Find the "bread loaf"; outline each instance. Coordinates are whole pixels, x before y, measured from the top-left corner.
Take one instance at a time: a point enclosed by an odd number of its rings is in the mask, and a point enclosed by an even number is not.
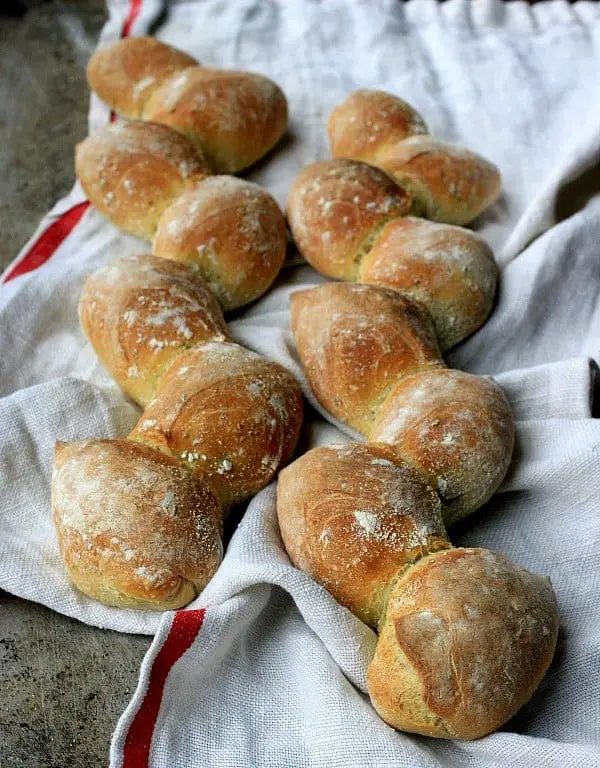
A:
[[[187,263],[196,268],[227,311],[248,303],[264,293],[278,274],[284,261],[287,242],[285,222],[282,214],[272,197],[255,184],[228,176],[209,176],[210,170],[203,158],[183,136],[164,126],[150,123],[113,123],[77,145],[76,172],[90,202],[113,223],[121,229],[148,240],[154,239],[153,250],[155,255]]]
[[[442,525],[439,499],[420,471],[397,457],[386,445],[345,444],[310,450],[279,474],[277,505],[282,538],[293,563],[325,586],[335,598],[380,633],[375,653],[367,672],[367,686],[375,709],[392,727],[429,736],[464,739],[479,738],[502,726],[531,696],[552,660],[559,625],[555,597],[549,582],[516,566],[505,557],[483,549],[452,548]]]
[[[206,157],[214,173],[236,173],[255,163],[273,147],[285,132],[287,121],[287,104],[283,92],[269,79],[253,73],[213,69],[201,66],[190,56],[151,37],[135,37],[122,40],[95,53],[89,61],[87,75],[90,87],[101,99],[122,116],[165,125],[184,135],[202,156]]]
[[[340,283],[327,283],[312,289],[292,294],[291,323],[296,345],[309,383],[318,400],[335,416],[363,434],[371,442],[389,444],[394,454],[418,468],[438,492],[442,502],[444,519],[447,525],[468,515],[488,500],[503,479],[510,462],[514,440],[514,425],[511,410],[501,389],[490,379],[447,369],[439,352],[432,323],[426,313],[407,298],[387,289]]]
[[[459,225],[467,224],[493,203],[500,194],[500,174],[496,166],[473,152],[438,141],[429,136],[423,119],[410,105],[395,96],[380,91],[360,90],[352,94],[332,112],[329,122],[329,133],[333,157],[360,160],[382,168],[410,193],[412,200],[412,213],[436,221]]]
[[[558,620],[555,595],[549,582],[514,565],[507,558],[484,549],[453,549],[442,523],[443,506],[427,472],[411,461],[403,461],[395,447],[374,442],[314,448],[279,473],[277,511],[283,541],[292,562],[322,584],[337,600],[379,632],[375,654],[367,672],[367,687],[374,707],[385,721],[397,729],[435,737],[466,739],[479,738],[500,727],[530,698],[551,662],[557,638]]]
[[[432,222],[406,215],[411,209],[411,199],[407,192],[382,171],[365,163],[348,160],[332,160],[313,164],[303,169],[297,178],[289,195],[287,208],[289,224],[299,251],[315,269],[331,278],[389,287],[417,300],[430,312],[442,350],[448,349],[472,333],[484,323],[492,309],[497,280],[497,268],[491,251],[481,236],[460,227]]]
[[[285,369],[232,342],[217,303],[196,271],[183,264],[146,255],[116,261],[94,273],[86,282],[80,304],[82,328],[104,364],[124,390],[146,410],[127,440],[94,440],[57,447],[52,494],[54,519],[69,575],[79,590],[108,604],[126,607],[169,609],[183,606],[197,595],[220,563],[222,515],[234,504],[247,499],[270,482],[290,458],[298,436],[302,415],[302,399],[294,379]]]
[[[88,440],[68,444],[56,443],[52,487],[53,516],[61,550],[71,581],[85,594],[108,605],[139,609],[176,609],[192,601],[205,586],[220,564],[222,556],[222,516],[218,499],[210,487],[174,458],[129,440]]]

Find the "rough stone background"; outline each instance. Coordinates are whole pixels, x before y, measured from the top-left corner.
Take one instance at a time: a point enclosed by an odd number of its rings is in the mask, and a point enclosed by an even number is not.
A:
[[[104,0],[0,0],[0,270],[14,258],[51,206],[69,191],[74,181],[73,146],[87,134],[88,93],[83,70],[105,20]],[[0,768],[93,768],[107,765],[110,735],[135,686],[141,661],[150,641],[147,637],[122,635],[89,627],[39,606],[0,592]]]

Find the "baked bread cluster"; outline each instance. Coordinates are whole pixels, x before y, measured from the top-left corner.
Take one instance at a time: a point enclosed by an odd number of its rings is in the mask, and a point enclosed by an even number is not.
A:
[[[446,527],[478,509],[494,494],[509,468],[514,442],[513,413],[495,381],[447,368],[441,354],[481,327],[492,310],[498,275],[493,254],[482,238],[464,227],[496,200],[500,189],[499,169],[478,155],[431,138],[421,116],[403,100],[381,91],[359,90],[333,111],[328,124],[333,158],[304,168],[292,186],[286,210],[297,249],[314,268],[336,281],[291,295],[291,327],[308,384],[325,410],[363,435],[366,441],[311,449],[278,474],[277,511],[283,541],[292,562],[321,584],[339,601],[380,635],[366,681],[375,710],[394,728],[436,737],[476,739],[502,726],[532,694],[552,660],[558,629],[556,600],[550,582],[485,549],[452,547]],[[230,340],[222,312],[250,303],[268,289],[282,265],[286,246],[286,221],[272,198],[257,186],[230,176],[257,161],[274,146],[286,128],[286,99],[276,84],[258,75],[205,68],[186,54],[150,38],[132,38],[94,54],[87,70],[90,87],[127,122],[116,122],[78,145],[75,170],[92,204],[116,226],[152,242],[152,254],[114,260],[87,279],[80,302],[80,324],[99,357],[126,394],[145,410],[128,438],[57,443],[52,483],[53,516],[68,574],[82,592],[109,605],[146,609],[178,609],[198,595],[221,563],[223,515],[270,483],[292,457],[301,426],[302,397],[290,372]]]
[[[79,306],[81,326],[103,364],[127,394],[145,410],[127,440],[93,440],[57,445],[52,483],[52,507],[61,549],[71,579],[81,591],[109,605],[138,608],[171,609],[184,606],[198,595],[220,564],[223,516],[233,505],[245,501],[273,480],[279,468],[290,459],[299,433],[302,416],[302,398],[294,378],[282,367],[231,341],[219,304],[201,277],[187,265],[147,255],[116,260],[87,278]]]

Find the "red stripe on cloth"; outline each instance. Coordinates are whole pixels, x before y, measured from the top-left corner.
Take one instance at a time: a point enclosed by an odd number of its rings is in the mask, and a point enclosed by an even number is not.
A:
[[[160,707],[166,679],[172,667],[190,647],[196,638],[202,626],[206,609],[179,611],[175,614],[169,633],[162,647],[155,658],[150,672],[147,691],[141,704],[128,729],[123,750],[123,768],[147,768],[152,738]]]
[[[121,33],[121,39],[127,38],[130,34],[133,25],[137,19],[141,10],[143,0],[130,0],[128,15],[124,21]],[[112,124],[117,118],[115,111],[111,111],[109,119]]]
[[[121,38],[125,38],[129,36],[132,27],[139,15],[142,5],[142,0],[130,0],[129,11],[122,28],[121,33]]]
[[[85,201],[74,206],[63,214],[45,230],[39,238],[25,254],[22,258],[4,277],[1,281],[5,283],[19,276],[35,270],[47,262],[74,228],[90,205],[89,202]]]

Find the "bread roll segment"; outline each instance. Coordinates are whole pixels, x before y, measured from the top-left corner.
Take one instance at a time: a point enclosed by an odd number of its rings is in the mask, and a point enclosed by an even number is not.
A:
[[[433,321],[441,350],[449,349],[484,324],[492,310],[498,276],[498,269],[492,251],[484,240],[475,233],[460,227],[436,223],[410,216],[391,220],[375,239],[371,248],[360,263],[359,282],[390,288],[412,298],[426,307]]]
[[[313,267],[326,276],[341,280],[388,287],[416,300],[429,310],[442,349],[450,348],[477,330],[486,320],[493,306],[498,271],[491,251],[481,237],[466,229],[408,216],[412,208],[412,194],[379,169],[362,162],[336,159],[313,164],[301,170],[290,192],[287,205],[288,220],[299,251]]]
[[[366,434],[371,430],[379,408],[401,376],[407,372],[439,367],[443,365],[433,326],[427,313],[408,299],[390,290],[343,283],[326,283],[318,288],[295,292],[291,296],[291,325],[296,345],[311,388],[318,400],[332,414],[355,429]]]
[[[551,662],[557,638],[558,618],[555,597],[550,583],[488,550],[453,548],[443,527],[474,511],[492,495],[508,470],[514,442],[514,422],[505,395],[493,380],[447,369],[439,352],[431,319],[423,306],[395,292],[375,286],[329,283],[292,295],[292,332],[310,386],[321,403],[339,418],[364,434],[369,443],[315,448],[280,472],[276,507],[283,541],[293,563],[308,573],[357,616],[379,630],[379,640],[366,680],[374,708],[392,727],[437,738],[478,739],[503,725],[531,696]]]
[[[378,157],[377,164],[410,193],[413,199],[413,213],[435,221],[458,225],[468,224],[499,198],[501,181],[499,170],[494,164],[475,153],[426,136],[419,135],[410,137],[394,146]]]
[[[119,114],[130,119],[138,119],[142,117],[144,105],[156,87],[168,77],[189,67],[198,66],[199,62],[189,55],[154,38],[146,36],[138,36],[124,39],[96,51],[89,60],[86,72],[89,86],[101,99]]]
[[[425,310],[397,293],[377,287],[344,283],[327,283],[292,295],[292,332],[311,389],[323,406],[338,418],[364,434],[370,442],[389,444],[399,460],[409,462],[423,472],[440,495],[445,523],[450,524],[471,513],[491,497],[504,477],[510,462],[514,441],[514,424],[511,410],[500,387],[490,379],[447,369],[439,351],[432,324]]]
[[[78,145],[76,155],[76,169],[79,180],[93,205],[119,228],[153,242],[153,253],[162,257],[185,262],[196,268],[227,312],[253,301],[269,288],[282,267],[287,247],[285,220],[274,199],[256,184],[229,176],[211,176],[206,162],[183,136],[160,124],[137,122],[111,124]]]
[[[142,119],[170,127],[182,134],[207,158],[214,172],[235,174],[254,164],[276,144],[284,133],[287,123],[287,102],[281,89],[271,80],[253,73],[195,67],[184,70],[164,80],[151,95],[143,108]]]
[[[182,352],[160,381],[156,394],[129,437],[154,447],[183,461],[216,492],[225,511],[235,504],[251,497],[271,481],[280,467],[289,461],[297,439],[302,413],[302,403],[295,380],[286,369],[232,342],[215,340]]]
[[[379,630],[376,652],[367,672],[367,687],[374,707],[385,721],[400,730],[441,738],[476,739],[504,725],[531,696],[551,663],[557,639],[558,623],[556,600],[550,582],[519,567],[503,556],[484,549],[452,548],[441,523],[440,501],[420,469],[400,459],[383,444],[348,444],[312,449],[282,471],[278,480],[277,511],[283,541],[292,563],[309,574],[358,617]]]
[[[504,725],[532,695],[551,662],[557,640],[558,622],[556,599],[549,581],[517,566],[502,555],[483,549],[456,548],[428,555],[401,573],[390,594],[374,658],[367,671],[367,684],[374,707],[387,723],[398,729],[443,738],[477,739]]]
[[[129,440],[89,440],[68,444],[56,443],[52,483],[52,509],[61,551],[71,579],[83,593],[108,605],[126,608],[172,610],[184,606],[197,596],[215,572],[222,559],[221,514],[218,499],[209,487],[173,458]]]
[[[199,181],[211,173],[204,159],[185,138],[163,126],[135,121],[111,123],[76,146],[76,174],[88,198],[95,208],[120,229],[147,240],[151,240],[162,214],[184,190],[189,181]]]
[[[499,487],[510,465],[514,443],[514,421],[510,407],[501,388],[491,379],[444,368],[402,376],[381,407],[367,435],[370,441],[389,444],[398,457],[420,468],[437,490],[443,505],[443,515],[446,525],[451,525],[481,507]]]
[[[186,265],[145,255],[138,255],[117,260],[99,269],[86,279],[79,304],[79,316],[82,329],[103,364],[111,373],[119,385],[135,402],[144,407],[154,398],[162,376],[186,347],[213,341],[228,340],[229,334],[220,306],[199,274]]]
[[[131,37],[95,52],[88,63],[87,75],[90,88],[106,103],[120,114],[131,119],[139,119],[167,126],[186,137],[201,155],[207,158],[214,173],[237,173],[255,163],[273,147],[284,133],[287,123],[287,102],[281,89],[269,79],[252,73],[212,69],[198,65],[198,61],[180,51],[151,37]]]
[[[474,152],[436,140],[429,136],[425,124],[419,114],[403,100],[389,93],[364,89],[353,93],[340,105],[333,110],[329,123],[329,132],[332,156],[364,161],[383,169],[411,194],[413,201],[413,214],[449,224],[464,225],[469,223],[493,203],[499,197],[501,180],[499,169],[494,164]]]
[[[80,318],[87,337],[116,381],[146,409],[128,440],[94,440],[57,446],[52,486],[53,515],[67,569],[74,584],[87,594],[110,605],[144,609],[173,609],[186,604],[196,596],[217,568],[221,558],[220,534],[223,516],[233,504],[246,500],[268,484],[292,455],[302,420],[302,395],[289,371],[230,341],[219,305],[198,273],[188,265],[150,256],[133,256],[113,262],[88,278],[80,302]]]
[[[284,219],[279,208],[271,196],[256,184],[230,176],[213,176],[187,189],[165,212],[159,222],[152,248],[154,255],[187,263],[196,267],[225,311],[247,304],[260,296],[269,288],[282,267],[287,247],[287,235]]]
[[[308,451],[280,474],[277,503],[279,523],[285,546],[293,562],[326,587],[333,596],[367,624],[377,626],[386,604],[391,581],[401,569],[426,553],[450,547],[443,524],[439,498],[425,479],[409,465],[399,461],[387,446],[351,444],[318,448]]]
[[[421,115],[408,103],[397,97],[379,90],[360,89],[350,94],[343,103],[334,108],[327,123],[332,156],[336,158],[359,159],[376,165],[376,156],[383,155],[388,148],[413,135],[428,134],[428,129]]]
[[[359,267],[362,256],[367,253],[377,232],[390,220],[410,212],[411,200],[408,194],[383,172],[366,164],[343,160],[316,162],[304,168],[297,177],[289,193],[287,208],[288,220],[298,249],[312,266],[326,276],[349,281],[359,280]]]

